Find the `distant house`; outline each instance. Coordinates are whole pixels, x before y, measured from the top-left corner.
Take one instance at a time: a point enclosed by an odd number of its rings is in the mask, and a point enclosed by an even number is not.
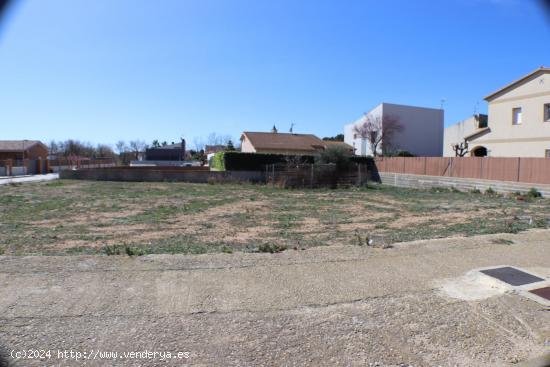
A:
[[[145,152],[145,161],[184,161],[186,158],[186,146],[185,141],[186,140],[182,139],[181,143],[175,143],[158,147],[147,148]]]
[[[550,67],[541,67],[484,98],[488,103],[488,121],[481,120],[477,121],[475,117],[448,127],[445,131],[445,155],[454,156],[454,152],[450,146],[468,142],[468,156],[518,157],[550,157]]]
[[[347,143],[343,141],[339,141],[323,140],[325,147],[326,148],[333,146],[341,147],[345,149],[351,154],[355,153],[354,152],[354,148],[350,145]]]
[[[204,150],[205,154],[212,154],[225,151],[227,149],[227,145],[205,145],[205,149]]]
[[[442,156],[444,121],[444,111],[439,109],[384,103],[382,103],[354,122],[344,127],[344,141],[353,147],[356,155],[373,155],[368,139],[359,135],[354,131],[354,127],[364,124],[368,119],[381,121],[385,128],[388,123],[398,124],[401,128],[392,135],[390,140],[382,141],[377,154],[388,153],[396,153],[400,151],[406,151],[418,156],[437,157]]]
[[[241,152],[272,153],[278,154],[301,155],[309,155],[316,154],[325,149],[326,142],[314,135],[310,134],[279,133],[274,126],[272,132],[243,132],[241,136]]]
[[[46,159],[48,156],[48,147],[38,140],[0,140],[0,160],[5,160],[10,159],[14,160],[31,159],[35,160],[38,159]]]

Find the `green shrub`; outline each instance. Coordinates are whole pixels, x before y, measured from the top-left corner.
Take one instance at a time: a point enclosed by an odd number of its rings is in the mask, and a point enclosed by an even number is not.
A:
[[[102,248],[102,250],[105,254],[109,256],[116,255],[120,255],[121,253],[121,246],[112,245],[112,246],[107,245]]]
[[[232,247],[225,245],[223,246],[222,246],[221,250],[223,253],[227,253],[229,254],[233,253],[233,251]]]
[[[494,195],[496,194],[496,190],[495,192],[490,186],[485,192],[486,195]]]
[[[538,198],[542,197],[542,194],[535,188],[531,188],[526,194],[527,197],[532,198]]]
[[[271,253],[278,253],[286,250],[288,246],[283,245],[271,244],[261,244],[258,248],[258,252]]]
[[[349,167],[351,162],[350,157],[351,155],[349,151],[346,147],[337,145],[335,146],[329,146],[324,150],[320,154],[317,158],[317,161],[322,164],[335,164],[338,170],[346,169]]]
[[[214,154],[214,155],[210,160],[209,165],[211,169],[214,169],[220,171],[224,171],[225,169],[225,159],[224,161],[225,152],[218,152]]]
[[[260,171],[265,170],[265,166],[271,164],[284,164],[291,160],[300,163],[314,163],[314,157],[306,155],[298,156],[292,155],[257,153],[227,152],[223,153],[223,167],[225,170],[248,171]]]
[[[140,256],[144,255],[144,251],[141,249],[136,247],[132,247],[126,246],[125,249],[125,253],[129,256]]]

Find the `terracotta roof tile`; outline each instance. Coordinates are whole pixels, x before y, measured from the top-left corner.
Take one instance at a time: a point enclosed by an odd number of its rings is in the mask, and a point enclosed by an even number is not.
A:
[[[245,135],[256,150],[266,150],[297,151],[312,152],[324,149],[326,143],[314,135],[310,134],[272,133],[274,132],[243,132],[243,138]]]

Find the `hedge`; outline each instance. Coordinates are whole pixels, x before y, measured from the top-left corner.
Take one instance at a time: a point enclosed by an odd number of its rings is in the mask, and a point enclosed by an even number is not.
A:
[[[285,163],[290,159],[300,159],[301,162],[306,163],[313,163],[316,157],[308,155],[297,156],[278,154],[254,153],[230,152],[220,152],[215,154],[210,163],[211,168],[218,170],[252,171],[264,170],[266,165],[272,164]]]

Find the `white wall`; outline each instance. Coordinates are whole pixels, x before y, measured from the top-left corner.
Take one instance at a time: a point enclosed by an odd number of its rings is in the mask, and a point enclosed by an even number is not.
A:
[[[391,144],[394,150],[408,151],[418,156],[442,156],[443,150],[443,136],[444,110],[438,109],[426,108],[393,104],[386,103],[382,103],[366,114],[373,117],[380,116],[384,117],[391,116],[397,119],[404,129],[401,132],[395,133],[392,139]],[[353,127],[365,121],[365,117],[363,116],[351,124],[344,126],[344,141],[354,147],[356,155],[372,155],[367,141],[362,142],[360,138],[354,138]]]
[[[476,130],[477,122],[475,116],[473,116],[468,119],[459,122],[444,129],[444,133],[443,152],[443,156],[448,157],[454,157],[456,152],[452,149],[452,145],[457,144],[464,142],[464,137],[472,133]],[[474,148],[473,144],[470,148]]]
[[[344,142],[345,142],[353,147],[356,155],[373,155],[368,141],[355,136],[353,130],[354,126],[361,124],[366,120],[366,116],[362,116],[352,123],[344,126]],[[367,114],[372,118],[382,116],[382,103],[372,110]]]

